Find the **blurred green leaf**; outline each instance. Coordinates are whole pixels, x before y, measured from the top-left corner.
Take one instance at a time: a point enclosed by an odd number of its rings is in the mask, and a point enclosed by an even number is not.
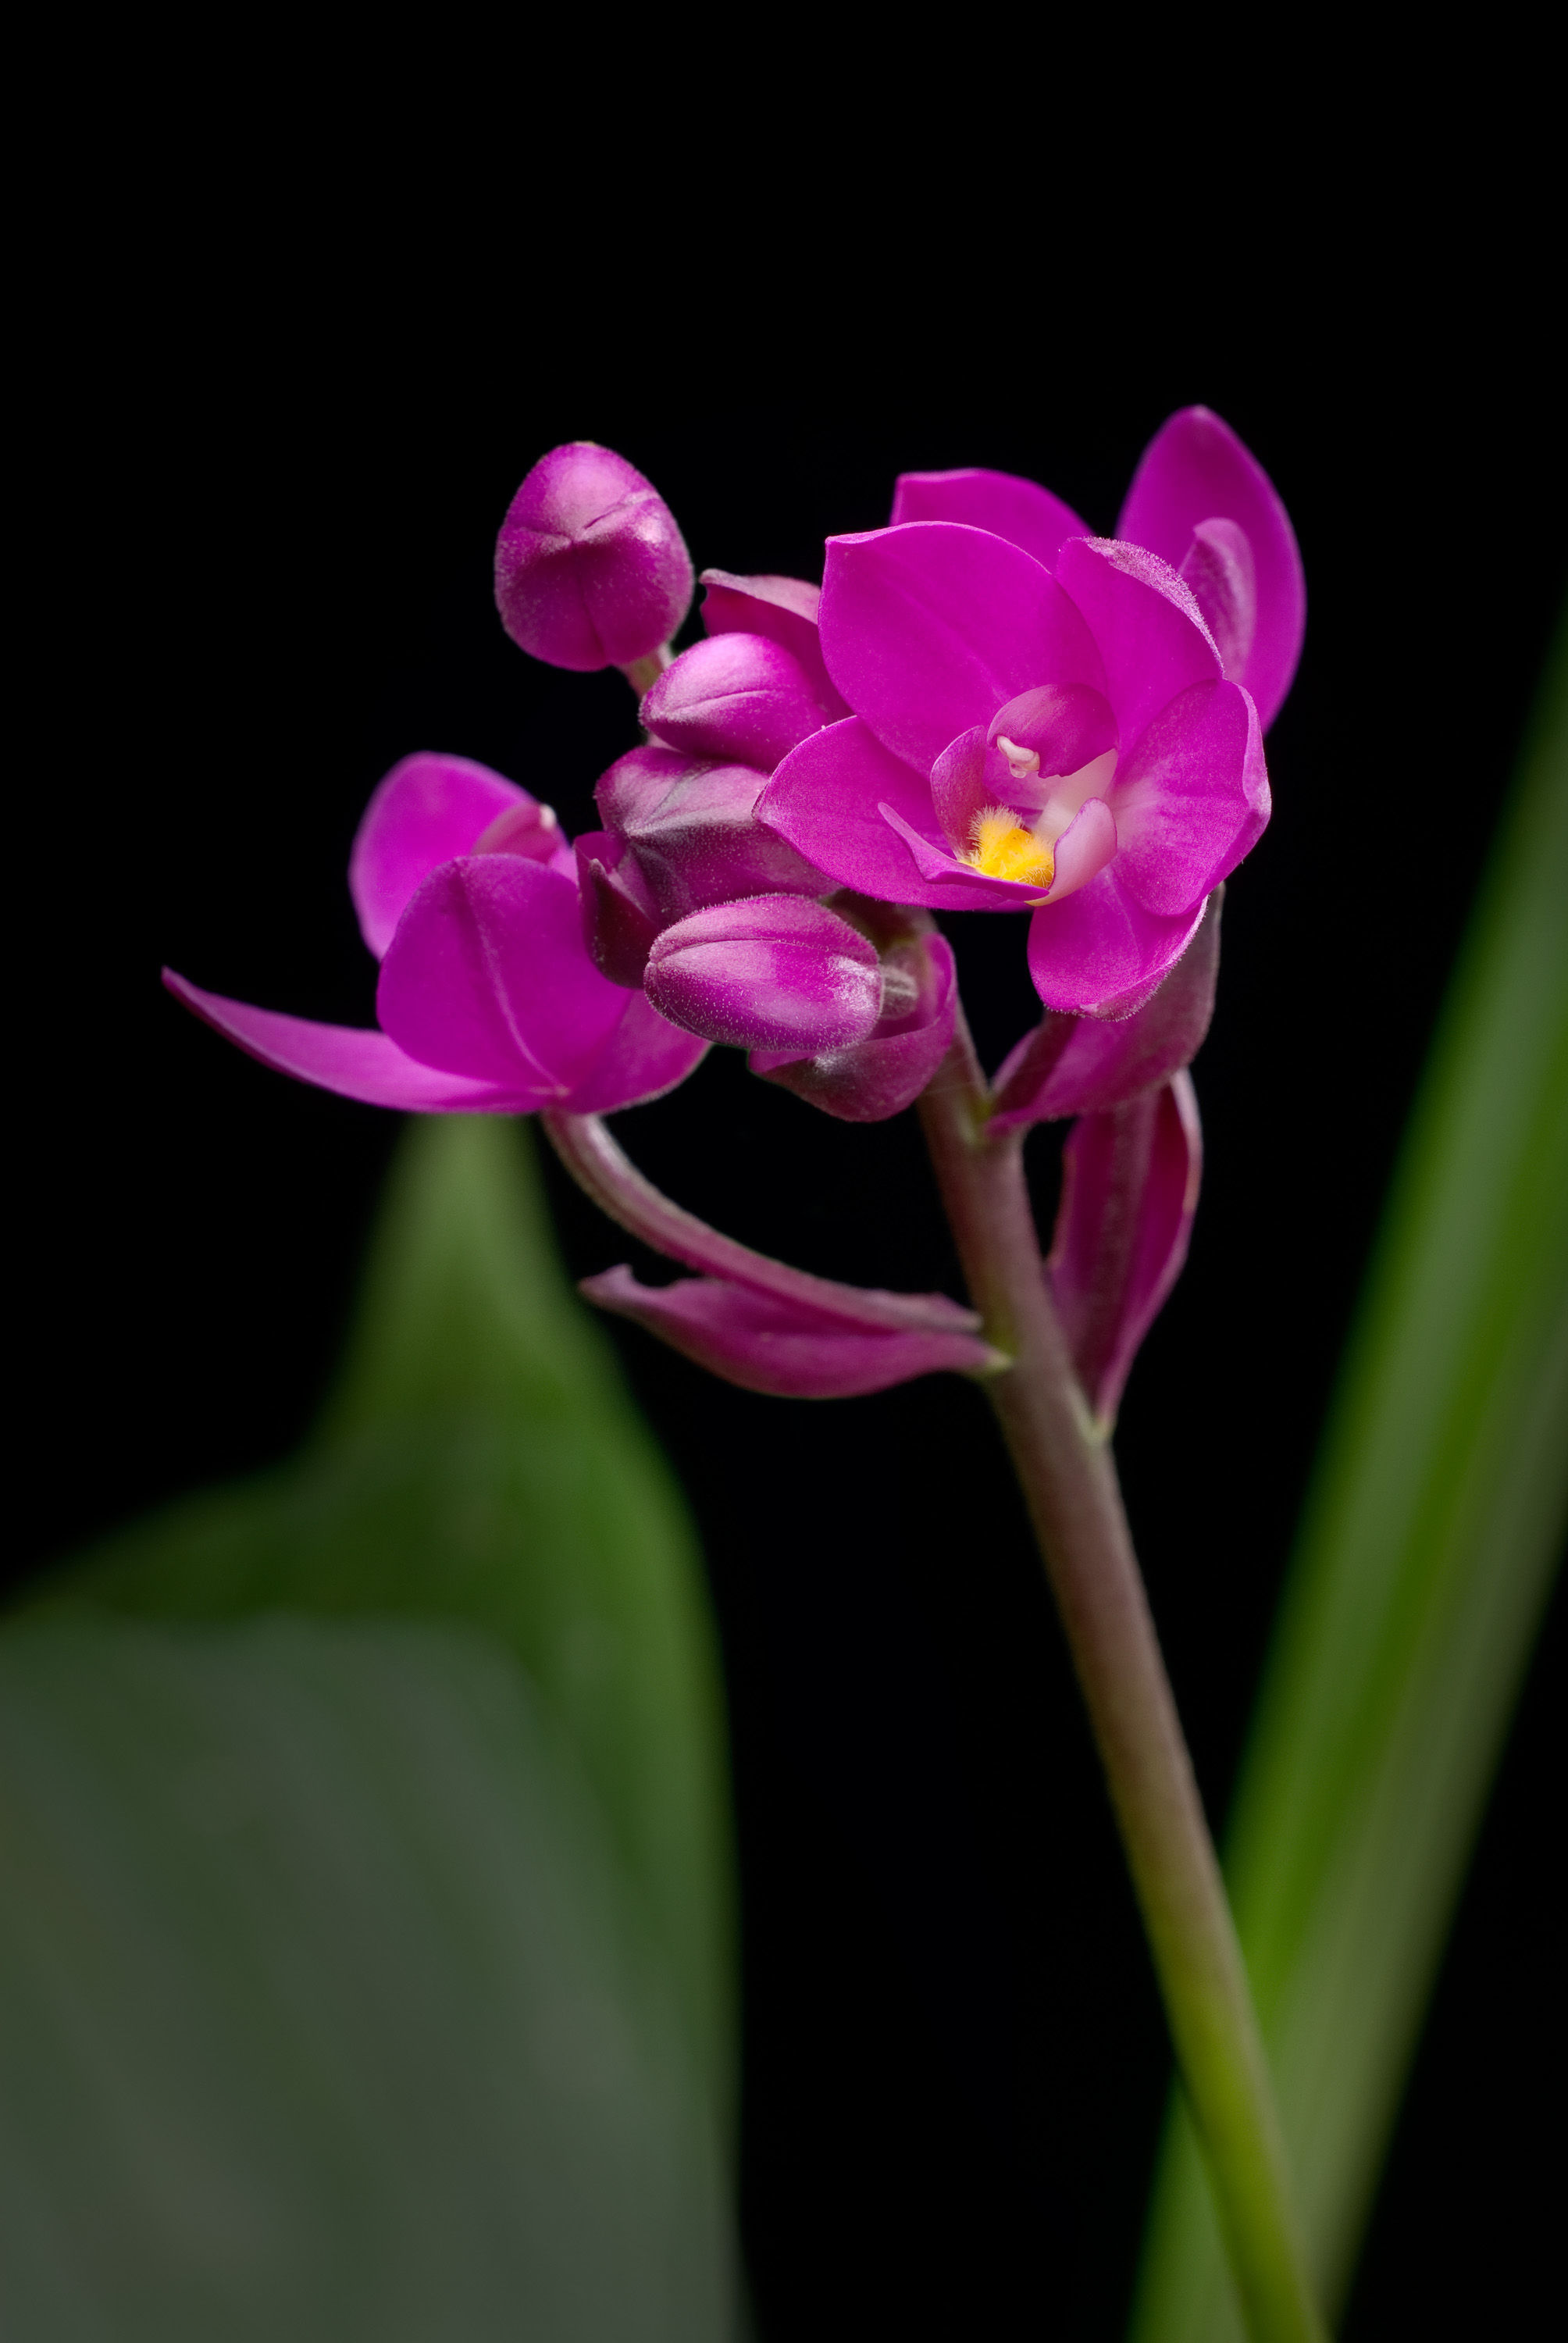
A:
[[[141,1523],[53,1576],[0,1639],[16,1715],[3,1775],[15,1990],[0,2004],[0,2042],[18,2074],[2,2191],[14,2235],[52,2237],[24,2266],[68,2289],[26,2334],[718,2335],[728,2278],[720,2166],[733,2097],[733,1921],[721,1694],[700,1566],[679,1493],[554,1256],[528,1138],[514,1124],[456,1118],[411,1123],[395,1168],[345,1373],[316,1439],[289,1464]],[[543,2195],[531,2195],[560,2114],[527,2046],[580,1971],[605,2026],[584,2034],[585,2075],[609,2060],[626,2085],[587,2094]],[[470,2294],[495,2310],[430,2312],[452,2261],[437,2235],[444,2191],[476,2206]],[[199,2170],[210,2164],[242,2244],[203,2296]],[[383,2316],[374,2258],[409,2272],[405,2323]],[[200,1820],[208,1775],[249,1815],[229,1834]],[[422,1790],[414,1754],[433,1733],[439,1764]],[[90,2205],[65,2186],[74,2165],[98,2176]],[[282,2311],[230,2312],[226,2284]],[[136,2213],[140,2171],[168,2216]]]
[[[1229,1832],[1226,1871],[1276,2078],[1312,2262],[1330,2310],[1343,2300],[1462,1877],[1560,1550],[1568,1492],[1568,640],[1560,637],[1526,758],[1456,972],[1398,1170],[1292,1565]],[[1156,2188],[1133,2330],[1139,2343],[1228,2343],[1241,2329],[1191,2128],[1175,2100]]]
[[[0,2302],[13,2343],[727,2343],[730,2328],[727,2186],[710,2110],[593,1797],[496,1639],[468,1628],[281,1618],[199,1627],[84,1620],[15,1625],[0,1641]]]
[[[301,1458],[245,1484],[193,1499],[121,1534],[67,1571],[41,1598],[54,1607],[85,1601],[147,1617],[218,1620],[275,1611],[462,1619],[498,1634],[526,1666],[536,1691],[577,1752],[674,1968],[696,2043],[722,2106],[731,2090],[732,1921],[721,1695],[710,1622],[693,1534],[674,1479],[624,1389],[608,1342],[564,1279],[545,1216],[530,1131],[496,1118],[451,1118],[411,1121],[391,1177],[344,1374],[317,1435]]]

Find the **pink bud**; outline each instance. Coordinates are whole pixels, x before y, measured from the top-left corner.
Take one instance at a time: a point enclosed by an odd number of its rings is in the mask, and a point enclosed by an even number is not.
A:
[[[870,1033],[882,1010],[883,980],[876,948],[847,922],[815,901],[791,895],[771,894],[703,909],[662,931],[651,950],[644,980],[648,996],[663,1016],[687,1031],[733,1046],[809,1054],[854,1043]]]
[[[581,672],[635,662],[658,650],[678,628],[691,600],[694,580],[690,560],[673,516],[649,483],[626,459],[589,441],[556,447],[531,468],[513,500],[498,538],[495,570],[497,600],[506,629],[527,651],[548,663]]]
[[[886,1120],[910,1105],[929,1083],[950,1045],[955,1020],[956,983],[952,950],[946,940],[935,933],[894,944],[883,956],[883,1011],[871,1033],[859,1043],[802,1058],[774,1051],[753,1051],[749,1070],[780,1085],[836,1118],[859,1123]]]
[[[1201,1182],[1202,1137],[1191,1080],[1183,1071],[1160,1088],[1104,1112],[1090,1113],[1075,1123],[1064,1148],[1062,1192],[1047,1273],[1080,1379],[1097,1419],[1109,1430],[1135,1355],[1183,1266]]]

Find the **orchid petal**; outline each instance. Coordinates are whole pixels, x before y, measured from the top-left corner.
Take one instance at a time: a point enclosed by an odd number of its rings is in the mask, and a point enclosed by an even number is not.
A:
[[[916,828],[937,829],[926,780],[884,747],[858,716],[826,729],[800,745],[778,769],[757,801],[757,818],[837,881],[871,898],[894,902],[924,900],[905,848],[878,809],[886,801]]]
[[[1184,915],[1235,868],[1267,827],[1271,803],[1257,713],[1247,693],[1235,684],[1221,682],[1195,685],[1160,710],[1120,769],[1112,794],[1120,846],[1117,876],[1126,893],[1148,910],[1169,918]]]
[[[1136,1353],[1175,1282],[1185,1259],[1201,1183],[1202,1135],[1191,1079],[1183,1071],[1158,1089],[1107,1112],[1087,1115],[1076,1123],[1063,1150],[1063,1185],[1053,1242],[1046,1272],[1079,1375],[1099,1423],[1111,1427]]]
[[[1239,681],[1252,694],[1264,729],[1271,723],[1294,676],[1304,633],[1306,608],[1304,576],[1295,534],[1282,502],[1262,467],[1220,417],[1199,406],[1174,414],[1156,435],[1142,457],[1117,525],[1117,536],[1148,548],[1176,568],[1184,565],[1199,524],[1216,518],[1226,518],[1244,529],[1254,568],[1256,624]]]
[[[1024,550],[1048,568],[1053,568],[1065,540],[1091,534],[1073,510],[1047,489],[1027,478],[968,467],[954,471],[900,474],[896,485],[890,524],[895,526],[924,520],[966,524],[990,531]]]
[[[384,955],[404,909],[423,880],[441,863],[471,852],[479,835],[503,813],[538,803],[527,791],[482,765],[460,757],[422,751],[403,759],[386,775],[372,795],[357,831],[349,860],[349,885],[365,942],[378,960]]]
[[[173,970],[164,970],[163,981],[169,991],[199,1018],[265,1065],[294,1078],[367,1104],[420,1112],[477,1111],[524,1112],[539,1103],[539,1094],[524,1085],[496,1083],[443,1072],[412,1059],[381,1031],[342,1027],[270,1011],[196,988]]]
[[[710,638],[736,631],[765,636],[791,652],[809,677],[814,692],[832,720],[839,720],[850,712],[828,675],[822,656],[818,620],[821,588],[800,579],[769,575],[745,577],[709,568],[699,577],[706,592],[700,616]]]
[[[1104,687],[1117,721],[1123,757],[1158,710],[1185,688],[1221,676],[1220,658],[1191,590],[1166,562],[1141,547],[1103,539],[1071,540],[1064,549],[1057,570],[1060,580],[1089,624],[1104,661],[1107,681]]]
[[[861,1395],[937,1371],[983,1372],[1002,1363],[977,1334],[906,1329],[876,1330],[846,1322],[793,1302],[714,1279],[681,1279],[661,1289],[643,1286],[624,1265],[582,1282],[579,1290],[598,1306],[639,1322],[682,1354],[743,1388],[780,1397],[829,1398]]]
[[[1042,684],[1084,684],[1104,693],[1105,673],[1090,631],[1073,603],[1040,562],[996,535],[945,522],[920,522],[895,528],[836,538],[828,541],[821,612],[823,654],[836,686],[885,746],[925,774],[946,745],[974,723],[987,723],[1002,702]]]
[[[642,700],[642,724],[668,744],[692,756],[741,763],[769,771],[798,743],[839,717],[842,708],[836,692],[826,706],[819,700],[807,670],[788,649],[762,635],[735,631],[718,634],[691,646],[663,670]]]
[[[753,1052],[749,1061],[751,1071],[776,1082],[838,1119],[857,1122],[883,1121],[910,1105],[929,1083],[951,1043],[957,1001],[955,964],[950,944],[934,934],[889,950],[883,965],[915,980],[916,1000],[882,1016],[869,1036],[855,1045],[806,1058],[791,1058],[779,1052]]]
[[[619,1020],[588,1066],[578,1075],[560,1105],[575,1114],[604,1114],[663,1095],[687,1078],[708,1051],[707,1040],[674,1026],[661,1017],[640,990],[623,996],[626,1004]]]
[[[1178,572],[1192,592],[1219,651],[1225,679],[1239,683],[1243,679],[1257,626],[1256,568],[1249,538],[1240,524],[1225,518],[1212,518],[1199,521]]]
[[[1154,1087],[1188,1065],[1203,1041],[1212,1015],[1218,969],[1222,888],[1214,891],[1193,941],[1143,1008],[1119,1021],[1051,1013],[1012,1051],[994,1079],[995,1107],[987,1128],[993,1133],[1109,1110]]]
[[[1121,854],[1086,885],[1060,903],[1044,903],[1031,920],[1028,949],[1030,973],[1046,1007],[1067,1012],[1116,1018],[1131,1015],[1143,1005],[1186,950],[1203,914],[1201,900],[1190,916],[1164,919],[1145,910],[1121,883]]]
[[[934,908],[1018,911],[1044,902],[1048,898],[1040,887],[983,872],[956,857],[945,841],[937,845],[909,823],[894,806],[884,803],[878,809],[882,819],[903,841],[913,866],[901,900]]]
[[[627,993],[596,970],[583,945],[577,889],[563,875],[533,861],[498,855],[447,862],[426,880],[405,911],[383,965],[377,1006],[382,1026],[412,1057],[473,1078],[562,1093],[593,1061],[625,1011]]]
[[[644,981],[648,998],[670,1021],[720,1043],[767,1050],[797,1050],[805,1055],[859,1041],[871,1031],[881,1011],[882,982],[876,947],[838,915],[797,895],[773,894],[706,908],[663,930],[652,948]]]
[[[1090,883],[1118,852],[1118,826],[1109,806],[1100,797],[1087,799],[1055,843],[1053,880],[1044,901],[1054,905]]]

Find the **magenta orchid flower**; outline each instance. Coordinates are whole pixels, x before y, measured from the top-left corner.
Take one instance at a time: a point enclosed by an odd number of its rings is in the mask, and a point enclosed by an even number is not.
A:
[[[612,983],[595,968],[584,945],[573,854],[550,809],[501,776],[463,759],[426,754],[405,759],[377,789],[350,853],[350,886],[365,941],[383,964],[377,995],[378,1030],[350,1029],[286,1016],[206,992],[166,970],[167,987],[198,1015],[261,1061],[300,1079],[367,1103],[422,1111],[526,1112],[551,1105],[582,1113],[602,1112],[662,1094],[691,1072],[707,1043],[663,1019],[645,996]]]
[[[759,817],[845,885],[883,899],[950,909],[1031,910],[1029,964],[1048,1008],[1119,1017],[1145,1001],[1191,940],[1207,896],[1260,837],[1271,809],[1259,716],[1244,678],[1258,681],[1271,716],[1293,670],[1305,615],[1299,561],[1288,518],[1260,468],[1218,419],[1194,409],[1166,426],[1141,463],[1121,524],[1161,538],[1162,548],[1089,538],[1068,508],[1034,484],[990,473],[905,476],[890,528],[829,541],[820,613],[823,659],[854,716],[806,739],[779,767],[757,807]]]

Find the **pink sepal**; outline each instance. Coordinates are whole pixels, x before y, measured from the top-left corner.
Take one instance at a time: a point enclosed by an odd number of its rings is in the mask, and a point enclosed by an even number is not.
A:
[[[834,1317],[803,1303],[713,1278],[682,1279],[662,1289],[642,1286],[624,1264],[582,1282],[579,1291],[600,1307],[636,1321],[697,1363],[747,1390],[786,1398],[831,1398],[861,1395],[937,1371],[984,1372],[1003,1363],[978,1335],[956,1329],[876,1328]]]
[[[1188,1064],[1203,1042],[1212,1013],[1219,960],[1221,887],[1210,897],[1200,930],[1175,967],[1143,1006],[1131,1016],[1118,1021],[1051,1013],[1012,1051],[994,1079],[996,1107],[988,1127],[995,1133],[1111,1109],[1157,1085]]]
[[[1202,1172],[1201,1124],[1191,1077],[1182,1071],[1159,1088],[1103,1113],[1087,1114],[1074,1125],[1064,1148],[1061,1199],[1046,1272],[1084,1391],[1099,1425],[1111,1429],[1136,1353],[1175,1282],[1185,1259]]]

